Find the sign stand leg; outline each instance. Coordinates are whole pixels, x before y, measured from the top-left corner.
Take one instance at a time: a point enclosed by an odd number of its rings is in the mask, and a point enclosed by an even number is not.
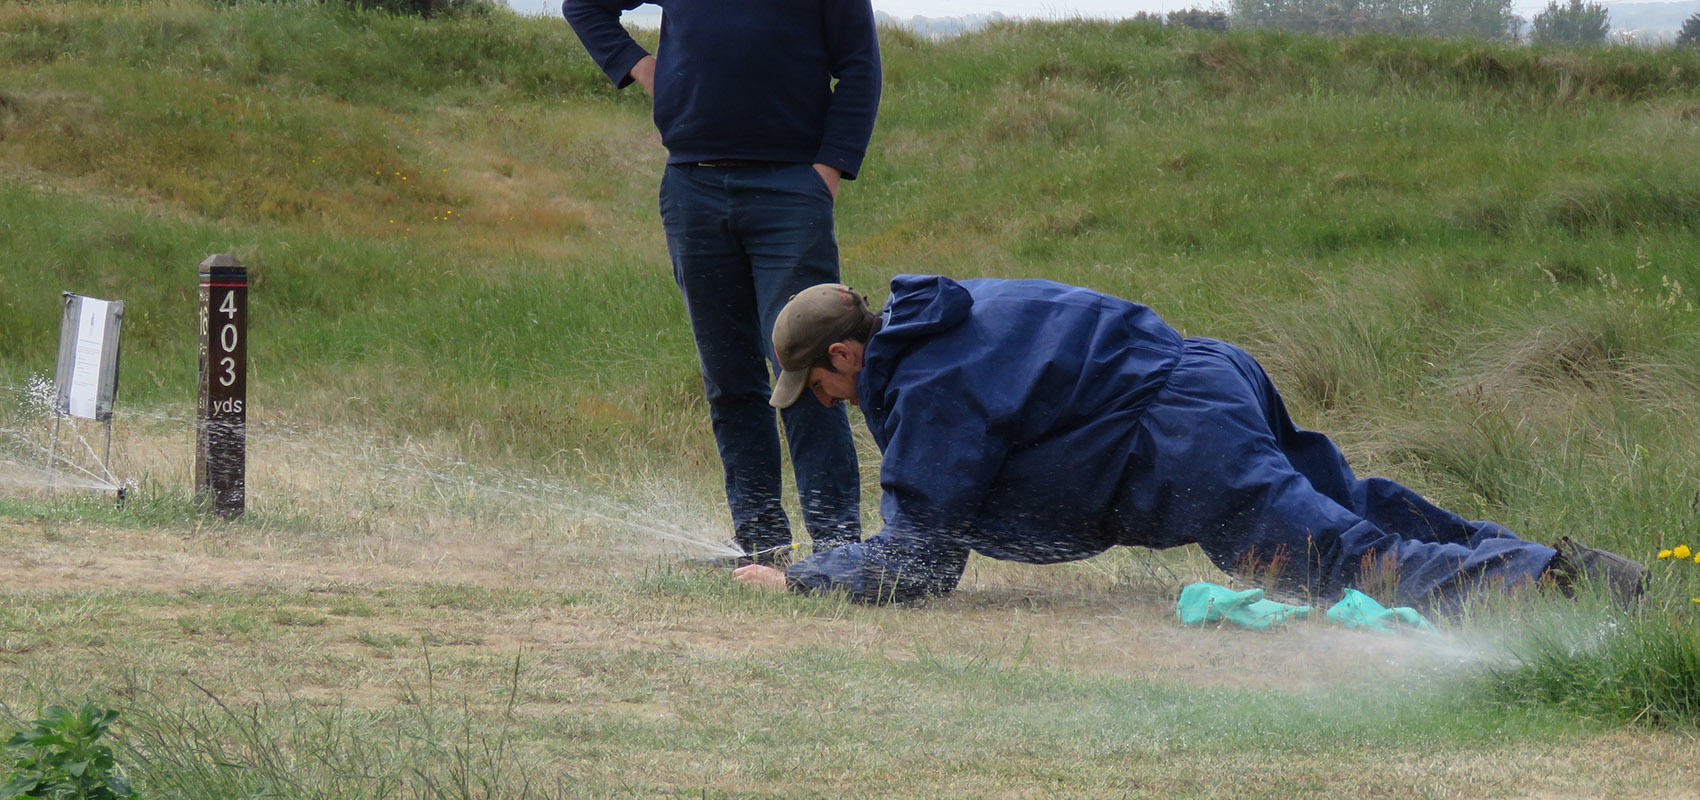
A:
[[[104,443],[103,456],[101,464],[103,474],[106,481],[114,485],[118,483],[111,469],[113,426],[112,420],[109,416],[104,422]]]
[[[56,471],[57,447],[60,436],[60,427],[62,416],[57,413],[53,413],[54,420],[51,439],[44,468],[48,475],[50,482]]]

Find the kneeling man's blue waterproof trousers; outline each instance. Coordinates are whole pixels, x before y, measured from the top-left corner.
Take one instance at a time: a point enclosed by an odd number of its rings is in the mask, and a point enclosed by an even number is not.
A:
[[[1122,544],[1163,547],[1197,543],[1224,571],[1268,581],[1276,587],[1329,597],[1348,587],[1396,586],[1392,604],[1448,610],[1468,591],[1521,582],[1540,574],[1556,553],[1552,548],[1522,540],[1497,523],[1468,520],[1435,506],[1412,490],[1385,478],[1357,479],[1338,448],[1324,435],[1295,428],[1274,385],[1251,356],[1226,342],[1198,338],[1186,340],[1185,354],[1144,415],[1135,447],[1142,452],[1122,485]]]

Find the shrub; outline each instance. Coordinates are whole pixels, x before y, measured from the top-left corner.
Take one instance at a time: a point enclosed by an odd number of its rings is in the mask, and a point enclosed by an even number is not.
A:
[[[1608,10],[1601,4],[1579,0],[1569,0],[1568,4],[1562,6],[1555,0],[1550,0],[1546,9],[1534,17],[1531,36],[1534,43],[1581,46],[1603,44],[1611,28],[1607,20]]]
[[[1676,39],[1677,45],[1700,46],[1700,13],[1696,13],[1685,20]]]
[[[1166,19],[1168,25],[1220,32],[1226,32],[1228,28],[1228,15],[1221,11],[1212,11],[1195,8],[1168,12]]]

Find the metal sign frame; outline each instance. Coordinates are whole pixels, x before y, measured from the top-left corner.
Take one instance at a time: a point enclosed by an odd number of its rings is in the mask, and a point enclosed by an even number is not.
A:
[[[121,326],[124,309],[123,301],[108,301],[64,292],[60,341],[55,386],[57,392],[54,409],[57,413],[105,422],[110,421],[118,382]]]
[[[112,421],[119,374],[121,332],[124,301],[93,298],[62,291],[62,313],[60,345],[56,367],[52,438],[47,453],[46,469],[51,476],[57,467],[61,422],[68,417],[78,417],[101,422],[104,432],[103,456],[99,467],[107,483],[117,484],[111,471]]]

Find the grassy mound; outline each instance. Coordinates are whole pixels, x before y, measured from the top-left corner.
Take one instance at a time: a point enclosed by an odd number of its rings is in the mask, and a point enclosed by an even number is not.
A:
[[[11,565],[42,584],[9,588],[0,623],[0,670],[44,691],[103,685],[128,698],[151,784],[316,795],[478,796],[553,796],[541,781],[582,779],[601,794],[696,791],[676,754],[730,741],[740,769],[713,791],[800,794],[843,780],[853,795],[905,794],[878,775],[911,774],[931,794],[1014,794],[1044,780],[1123,793],[1294,795],[1342,785],[1394,797],[1414,783],[1564,794],[1621,794],[1616,766],[1549,779],[1503,765],[1589,729],[1579,717],[1690,729],[1695,723],[1697,591],[1667,568],[1642,612],[1618,619],[1592,608],[1536,626],[1485,684],[1517,742],[1491,753],[1450,686],[1397,701],[1382,719],[1329,716],[1314,747],[1307,701],[1078,674],[1067,640],[1034,665],[974,660],[989,631],[1018,638],[1038,601],[1040,638],[1148,607],[1055,604],[1060,584],[1160,601],[1176,574],[1165,561],[1127,581],[1121,561],[1034,574],[975,561],[981,592],[912,619],[831,604],[769,605],[705,578],[650,571],[555,485],[641,494],[645,515],[674,502],[715,508],[720,481],[691,341],[654,211],[662,152],[640,92],[612,90],[563,21],[496,12],[413,19],[326,2],[83,2],[0,5],[0,384],[17,391],[53,366],[61,290],[127,301],[120,419],[171,456],[135,462],[143,486],[126,509],[0,498],[1,538],[28,544],[38,561],[94,559],[65,532],[95,525],[115,553],[149,536],[161,562],[181,540],[212,551],[240,576],[278,560],[307,565],[285,593],[193,587],[58,592],[42,562]],[[1645,560],[1693,539],[1700,419],[1700,49],[1557,50],[1389,37],[1327,38],[1077,21],[1003,24],[947,42],[882,30],[887,85],[865,172],[840,195],[838,229],[847,280],[876,297],[894,272],[1055,278],[1145,301],[1187,332],[1238,341],[1266,363],[1301,424],[1333,435],[1362,473],[1389,474],[1467,516],[1495,519],[1538,541],[1568,535]],[[195,298],[198,263],[228,251],[252,269],[250,398],[264,464],[245,522],[209,533],[189,503],[180,452],[196,382]],[[825,738],[807,704],[842,686],[873,710],[849,738],[895,736],[903,751],[879,755]],[[462,592],[414,584],[441,564],[437,537],[493,563]],[[310,693],[371,680],[380,696],[269,702],[252,691],[275,680]],[[1632,733],[1605,750],[1649,754],[1630,780],[1656,781],[1659,760],[1686,743]],[[1179,753],[1212,765],[1252,749],[1251,779],[1236,790],[1210,767],[1172,773]],[[156,676],[200,671],[236,676],[208,704]],[[771,627],[821,639],[777,654],[751,652],[738,636]],[[372,751],[340,750],[286,785],[316,731]],[[782,705],[778,734],[741,717],[751,683]],[[1412,764],[1468,763],[1470,769],[1375,778],[1394,745]],[[527,476],[523,482],[427,480],[473,462]],[[441,453],[446,463],[411,473],[361,459]],[[328,430],[357,437],[309,457],[290,443]],[[937,652],[880,653],[890,625],[898,642],[943,641]],[[1218,740],[1159,740],[1195,718]],[[7,400],[0,429],[40,423]],[[304,653],[312,675],[280,677],[276,667]],[[877,462],[862,439],[870,521]],[[501,773],[502,759],[523,750],[522,773]],[[1105,779],[1133,752],[1134,778]],[[439,675],[429,653],[460,647]],[[110,647],[139,672],[92,657]],[[530,662],[536,642],[560,661]]]

